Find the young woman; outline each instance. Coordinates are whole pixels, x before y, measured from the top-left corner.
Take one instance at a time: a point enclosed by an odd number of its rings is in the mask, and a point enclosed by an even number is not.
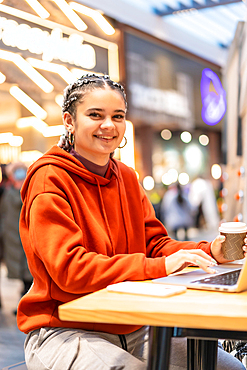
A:
[[[155,217],[154,210],[138,181],[135,172],[118,161],[112,158],[114,151],[120,144],[124,136],[127,104],[123,87],[106,76],[102,77],[93,75],[82,77],[65,89],[63,108],[63,120],[66,130],[66,137],[62,138],[58,146],[54,146],[29,168],[26,180],[22,189],[23,206],[20,219],[20,233],[34,281],[32,288],[20,301],[18,309],[18,325],[20,330],[28,334],[25,344],[25,355],[28,369],[39,370],[51,369],[56,370],[71,370],[146,369],[147,327],[100,324],[61,321],[58,316],[58,305],[106,287],[109,284],[127,280],[143,280],[161,277],[183,268],[189,264],[198,264],[206,271],[211,272],[216,260],[220,263],[225,261],[222,256],[220,239],[216,238],[212,243],[203,241],[199,243],[174,241],[168,236],[165,228]],[[171,369],[186,369],[185,340],[178,340],[172,345]],[[241,363],[230,355],[219,349],[219,369],[242,369]]]

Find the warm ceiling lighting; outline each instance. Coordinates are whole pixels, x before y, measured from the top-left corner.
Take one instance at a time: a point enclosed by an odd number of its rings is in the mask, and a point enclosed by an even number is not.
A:
[[[64,125],[54,125],[52,126],[48,126],[43,132],[43,136],[46,137],[51,137],[60,136],[64,134],[65,133],[65,129]]]
[[[46,129],[48,125],[45,122],[38,118],[33,116],[29,116],[31,117],[23,117],[18,119],[16,123],[16,126],[19,128],[23,128],[32,127],[34,128],[41,133]]]
[[[49,18],[50,14],[37,0],[25,0],[36,13],[43,19]]]
[[[2,73],[0,71],[0,84],[4,83],[6,79],[6,76]]]
[[[127,140],[127,145],[123,147],[120,151],[121,162],[122,162],[128,166],[133,168],[134,170],[135,168],[135,158],[134,139],[134,127],[132,122],[127,120],[126,121],[126,125],[125,136]]]
[[[32,127],[41,133],[44,137],[49,137],[60,136],[65,133],[64,129],[64,125],[58,125],[50,126],[46,123],[40,119],[37,118],[33,116],[29,117],[23,117],[18,119],[15,125],[19,128],[23,128]]]
[[[68,68],[63,65],[54,63],[47,62],[39,59],[31,58],[27,58],[27,61],[35,68],[40,69],[51,72],[59,74],[68,84],[75,80],[75,76],[70,72]]]
[[[87,26],[82,20],[73,10],[68,4],[65,0],[53,0],[56,4],[67,17],[72,23],[79,31],[84,31],[88,28]]]
[[[23,141],[23,137],[21,136],[15,136],[13,135],[10,140],[9,143],[10,146],[14,147],[18,147],[22,145],[24,140]]]
[[[8,133],[1,133],[0,136],[0,144],[10,144],[8,145],[17,147],[22,145],[23,143],[23,137],[19,136],[12,135],[14,134],[10,132],[6,132]]]
[[[79,4],[75,2],[70,2],[70,7],[79,13],[83,14],[92,18],[98,26],[102,29],[105,34],[109,35],[113,35],[115,32],[115,30],[110,24],[99,11],[95,10],[92,9],[83,5]]]
[[[22,70],[22,72],[26,74],[35,84],[41,88],[44,92],[49,93],[54,90],[54,86],[48,81],[25,60],[21,55],[8,51],[4,50],[0,50],[0,59],[1,59],[13,62],[16,66]]]
[[[5,133],[0,133],[0,144],[4,144],[9,143],[9,142],[13,136],[13,133],[9,132]]]
[[[62,108],[63,100],[63,95],[61,94],[57,94],[55,98],[55,101],[58,105],[59,106]]]
[[[43,118],[44,120],[47,116],[47,112],[41,107],[29,96],[24,92],[17,86],[12,86],[9,90],[10,94],[17,100],[25,107],[36,117],[42,120]]]

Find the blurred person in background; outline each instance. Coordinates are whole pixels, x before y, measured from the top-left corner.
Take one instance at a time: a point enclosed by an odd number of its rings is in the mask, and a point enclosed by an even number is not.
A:
[[[183,240],[188,240],[188,229],[194,226],[193,214],[193,210],[192,206],[189,201],[187,194],[182,186],[178,183],[170,185],[163,198],[161,204],[161,219],[166,228],[173,233],[175,239],[179,240],[179,232],[181,229],[184,233]]]
[[[8,181],[3,192],[0,203],[0,210],[2,231],[3,243],[3,260],[6,265],[9,279],[20,279],[23,283],[23,289],[21,293],[21,296],[25,294],[29,289],[32,283],[32,277],[28,268],[27,263],[26,256],[22,246],[19,231],[19,218],[22,205],[20,190],[26,176],[27,168],[25,164],[21,162],[13,163],[6,166],[6,172],[8,179]]]
[[[212,183],[208,180],[204,179],[203,176],[199,176],[199,177],[192,181],[189,192],[189,200],[194,209],[195,227],[200,228],[198,229],[204,228],[213,231],[217,232],[220,222],[220,218],[217,206],[216,198],[214,190]]]

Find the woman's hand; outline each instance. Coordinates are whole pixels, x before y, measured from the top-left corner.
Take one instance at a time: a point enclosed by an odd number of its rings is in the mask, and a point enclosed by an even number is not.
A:
[[[233,260],[228,260],[224,258],[222,250],[222,244],[225,240],[225,236],[221,235],[218,235],[214,240],[211,245],[211,253],[213,257],[216,261],[220,263],[225,263],[230,262]],[[244,244],[243,249],[245,257],[246,257],[247,249],[247,238],[244,239],[245,246]]]
[[[208,273],[213,273],[217,272],[210,267],[217,265],[216,261],[211,257],[203,251],[200,249],[193,249],[191,250],[180,250],[176,252],[171,255],[166,257],[165,261],[166,271],[167,275],[171,274],[171,273],[179,271],[186,267],[190,265],[194,265],[198,266]]]

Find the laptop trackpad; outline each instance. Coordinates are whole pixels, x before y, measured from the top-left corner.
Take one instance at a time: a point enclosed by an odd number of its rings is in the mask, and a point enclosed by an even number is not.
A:
[[[201,269],[195,268],[196,269],[189,272],[179,272],[162,278],[154,279],[153,282],[158,283],[172,284],[181,285],[186,285],[190,283],[195,280],[201,279],[214,275],[206,273],[205,271]],[[230,264],[224,264],[211,267],[219,273],[230,271],[234,269],[238,268],[242,265],[233,263],[228,263]]]

